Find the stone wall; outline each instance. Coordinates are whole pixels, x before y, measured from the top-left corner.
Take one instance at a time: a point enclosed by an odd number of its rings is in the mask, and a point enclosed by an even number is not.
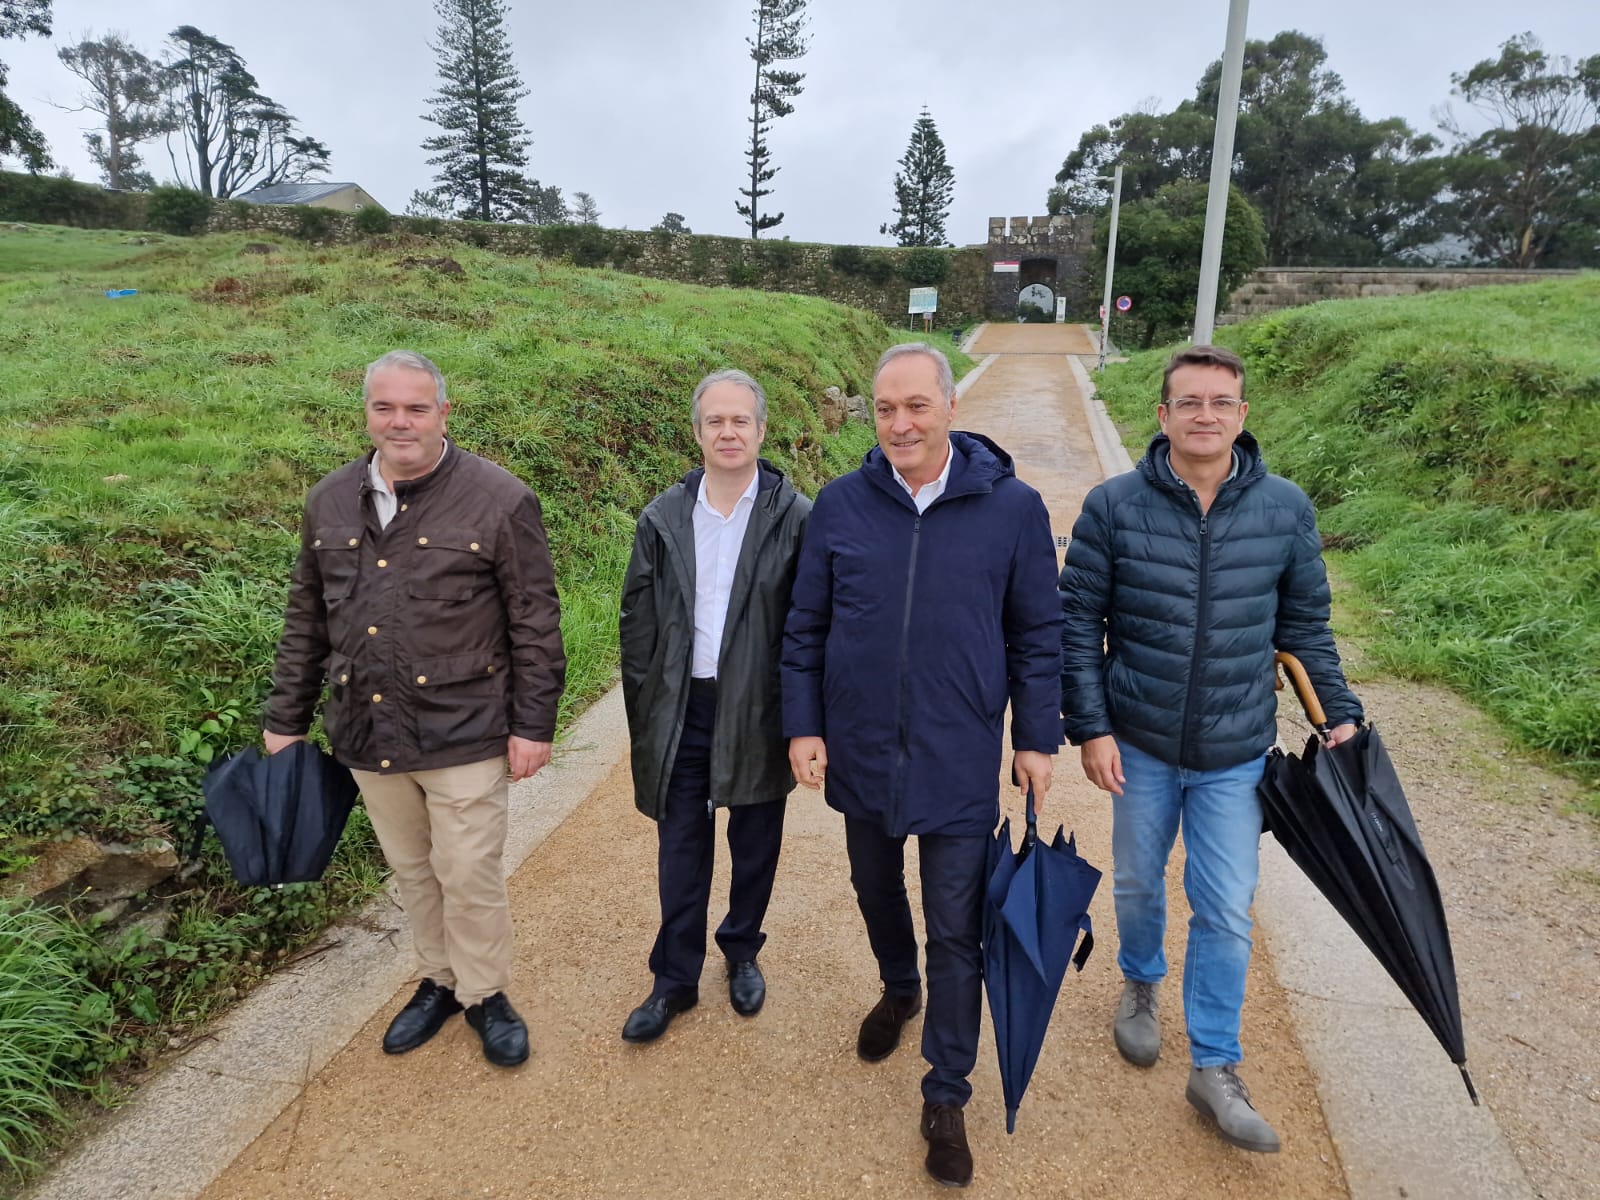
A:
[[[532,226],[398,217],[393,228],[491,249],[509,255],[532,255],[569,261],[581,266],[606,267],[650,277],[711,286],[743,286],[761,290],[818,296],[871,311],[893,327],[907,327],[908,289],[917,285],[902,274],[916,250],[897,248],[864,248],[646,231],[608,230],[590,226]],[[982,248],[934,251],[947,261],[947,277],[938,283],[939,301],[936,328],[966,327],[989,316],[989,259]],[[305,208],[217,202],[207,231],[247,231],[291,237],[303,235]],[[358,241],[362,236],[353,217],[320,208],[315,219],[323,227],[319,241],[338,243]]]
[[[1218,317],[1218,324],[1234,323],[1271,312],[1332,299],[1377,296],[1405,296],[1470,287],[1532,282],[1542,279],[1580,274],[1570,270],[1544,270],[1532,271],[1477,268],[1350,269],[1338,268],[1268,268],[1258,270],[1230,297],[1224,313]]]
[[[1094,215],[1025,217],[991,217],[984,251],[990,274],[986,302],[986,313],[1001,320],[1016,316],[1020,289],[1028,282],[1045,282],[1058,297],[1066,298],[1069,318],[1089,320],[1098,304],[1088,293],[1087,270],[1094,225]],[[1018,262],[1022,269],[1016,272],[995,270],[995,263]],[[1037,269],[1029,272],[1029,263],[1037,264]]]

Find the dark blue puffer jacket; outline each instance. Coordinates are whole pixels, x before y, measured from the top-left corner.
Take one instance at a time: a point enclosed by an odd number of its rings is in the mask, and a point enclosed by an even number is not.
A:
[[[1166,467],[1167,437],[1158,434],[1134,471],[1112,478],[1091,490],[1076,523],[1059,584],[1063,621],[1062,709],[1067,736],[1075,745],[1108,733],[1165,762],[1196,770],[1224,769],[1264,753],[1276,739],[1273,651],[1285,650],[1301,658],[1332,724],[1362,720],[1361,706],[1346,684],[1329,626],[1330,596],[1312,502],[1294,483],[1267,473],[1255,437],[1243,431],[1235,443],[1239,468],[1202,517],[1196,496]]]
[[[868,453],[859,469],[824,486],[815,501],[797,566],[781,664],[785,736],[821,736],[827,748],[826,802],[849,816],[874,821],[888,834],[989,834],[996,824],[1006,703],[1011,703],[1013,747],[1055,754],[1060,746],[1060,611],[1054,591],[1056,557],[1046,509],[1038,493],[1015,477],[1010,457],[984,437],[952,432],[953,456],[946,490],[920,517],[879,448]]]

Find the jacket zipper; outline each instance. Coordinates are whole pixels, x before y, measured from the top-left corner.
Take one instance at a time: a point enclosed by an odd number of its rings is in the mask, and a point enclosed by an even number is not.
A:
[[[891,807],[890,836],[899,828],[904,796],[905,773],[909,754],[909,716],[908,673],[909,639],[920,533],[923,516],[919,513],[914,520],[909,558],[898,669],[900,682],[899,697],[897,757]]]
[[[1208,513],[1201,511],[1199,524],[1200,546],[1199,587],[1197,601],[1197,620],[1185,706],[1178,766],[1185,767],[1189,766],[1189,750],[1199,687],[1199,672],[1208,614],[1209,590],[1209,550]],[[1195,504],[1199,509],[1199,498],[1194,496]]]

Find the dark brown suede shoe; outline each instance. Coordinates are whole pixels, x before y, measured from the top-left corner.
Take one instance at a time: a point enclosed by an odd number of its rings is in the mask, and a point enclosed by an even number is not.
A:
[[[958,1107],[925,1103],[922,1110],[921,1131],[929,1146],[925,1162],[927,1173],[939,1184],[949,1187],[967,1187],[973,1178],[973,1162],[965,1131],[963,1110]]]
[[[921,990],[911,995],[896,995],[886,991],[861,1024],[857,1048],[859,1057],[868,1062],[876,1062],[888,1057],[898,1047],[902,1028],[907,1021],[922,1010]]]

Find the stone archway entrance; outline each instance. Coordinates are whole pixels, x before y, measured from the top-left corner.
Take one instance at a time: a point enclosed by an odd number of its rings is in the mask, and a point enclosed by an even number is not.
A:
[[[1017,316],[1021,321],[1033,323],[1053,322],[1055,318],[1057,271],[1057,260],[1053,258],[1029,258],[1019,263],[1019,290],[1017,302]]]

